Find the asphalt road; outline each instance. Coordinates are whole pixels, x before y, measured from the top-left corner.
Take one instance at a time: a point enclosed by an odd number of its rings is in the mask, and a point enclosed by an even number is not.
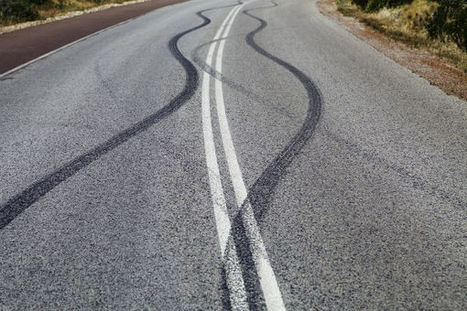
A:
[[[232,1],[195,0],[159,9],[83,40],[0,79],[0,310],[48,310],[52,309],[159,310],[463,310],[467,309],[467,102],[447,95],[353,36],[332,20],[320,14],[314,1],[249,1],[242,5]]]
[[[18,66],[24,66],[40,57],[46,57],[49,52],[62,48],[79,40],[84,40],[88,36],[94,35],[102,30],[119,24],[146,13],[165,6],[184,1],[182,0],[146,0],[141,2],[103,9],[90,13],[83,14],[70,18],[48,22],[38,25],[0,34],[0,78],[11,70],[16,70]]]

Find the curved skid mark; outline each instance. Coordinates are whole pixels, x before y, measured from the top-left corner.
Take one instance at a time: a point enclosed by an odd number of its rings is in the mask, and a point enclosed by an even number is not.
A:
[[[262,7],[243,11],[244,14],[258,21],[260,24],[256,29],[248,33],[246,37],[246,43],[258,53],[279,65],[294,75],[304,87],[307,93],[308,101],[308,105],[307,114],[301,128],[289,142],[267,167],[251,187],[248,191],[247,197],[244,201],[238,213],[233,219],[231,233],[235,242],[237,250],[245,250],[240,254],[243,277],[248,290],[248,300],[251,308],[256,309],[262,309],[264,306],[256,277],[253,254],[257,250],[250,250],[250,245],[255,244],[250,241],[244,225],[244,215],[250,211],[249,204],[251,205],[256,221],[259,223],[266,213],[275,190],[282,176],[286,173],[286,169],[313,135],[321,114],[322,104],[320,92],[313,82],[304,73],[294,66],[271,54],[257,44],[254,39],[256,34],[263,30],[268,25],[265,21],[249,13],[250,12],[257,9],[272,8],[278,5],[273,2],[274,6]]]
[[[322,106],[322,101],[320,93],[315,84],[302,71],[290,64],[271,54],[257,44],[254,39],[255,35],[261,31],[267,26],[267,22],[249,13],[256,8],[242,12],[246,15],[260,22],[260,26],[256,29],[248,34],[246,38],[247,44],[260,54],[286,69],[296,77],[304,87],[306,91],[308,99],[308,108],[306,117],[300,129],[296,134],[267,167],[260,176],[250,188],[248,195],[248,199],[254,207],[255,215],[258,220],[262,219],[263,215],[266,211],[275,189],[279,181],[284,174],[286,169],[313,135],[314,132],[320,118]],[[277,7],[277,4],[273,2],[274,6],[270,6],[269,8]]]
[[[182,37],[207,25],[212,21],[201,14],[204,12],[217,9],[224,7],[216,7],[195,13],[204,20],[202,23],[178,34],[171,38],[168,44],[169,49],[174,58],[181,64],[186,74],[185,86],[181,92],[164,107],[137,123],[107,140],[93,149],[79,156],[48,175],[37,181],[9,200],[5,204],[0,206],[0,231],[25,210],[57,186],[96,160],[152,126],[176,111],[192,97],[198,87],[199,81],[198,72],[195,67],[181,52],[178,47],[178,42]]]
[[[204,61],[200,58],[199,54],[201,49],[215,42],[225,40],[234,36],[230,36],[227,38],[223,38],[212,40],[202,44],[195,48],[192,54],[192,61],[198,65],[201,70],[207,73],[214,78],[218,80],[222,81],[223,84],[236,91],[243,94],[255,102],[263,105],[273,110],[279,114],[283,115],[290,119],[294,119],[296,117],[285,108],[279,105],[271,104],[271,102],[265,98],[257,94],[252,90],[251,90],[239,83],[227,77],[224,73],[220,73],[210,66]]]

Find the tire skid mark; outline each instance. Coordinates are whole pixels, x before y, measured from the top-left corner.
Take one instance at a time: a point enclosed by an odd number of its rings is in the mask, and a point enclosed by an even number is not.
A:
[[[180,63],[184,70],[186,75],[185,80],[185,85],[182,91],[165,106],[136,124],[113,136],[93,149],[79,156],[62,166],[58,169],[32,184],[20,193],[13,197],[4,204],[0,206],[0,231],[24,211],[54,188],[74,175],[82,169],[86,167],[102,156],[113,150],[130,139],[145,131],[155,124],[167,117],[184,105],[193,96],[199,85],[199,77],[198,72],[194,65],[183,55],[178,46],[178,42],[182,37],[207,25],[212,21],[201,13],[211,10],[219,9],[224,7],[217,7],[196,12],[196,14],[203,19],[203,23],[177,34],[170,39],[168,47],[173,57]]]
[[[365,159],[382,167],[389,171],[394,171],[414,189],[420,189],[431,195],[448,202],[457,208],[466,208],[467,204],[463,199],[447,192],[437,185],[433,185],[415,174],[395,165],[391,164],[385,159],[378,156],[371,150],[364,150],[355,143],[346,140],[337,134],[332,132],[325,128],[322,128],[322,134],[327,136],[355,154],[359,154]],[[214,40],[204,43],[196,48],[192,54],[192,61],[198,65],[201,69],[209,74],[214,78],[223,82],[223,84],[236,91],[243,94],[255,102],[268,107],[280,114],[292,120],[295,118],[292,113],[282,107],[275,105],[271,105],[269,100],[230,78],[223,73],[218,72],[204,62],[199,55],[199,51],[204,47],[216,41],[225,40],[223,39]]]
[[[266,211],[275,189],[282,176],[286,173],[286,169],[292,162],[313,135],[321,116],[322,102],[320,91],[310,78],[304,73],[294,66],[271,54],[259,46],[254,39],[255,35],[267,27],[267,22],[249,13],[256,9],[252,9],[242,12],[246,15],[260,22],[260,26],[255,30],[249,33],[246,39],[248,44],[257,52],[283,67],[295,76],[305,88],[308,98],[308,108],[306,117],[300,129],[296,134],[267,167],[249,190],[248,198],[254,207],[255,215],[259,221],[262,219]],[[277,4],[273,2],[275,7]]]
[[[230,36],[227,38],[223,38],[209,41],[195,48],[192,54],[192,61],[197,64],[202,71],[207,72],[211,76],[216,79],[222,81],[223,84],[236,91],[243,94],[255,102],[267,107],[279,114],[284,116],[291,120],[296,117],[285,107],[278,105],[271,104],[271,102],[265,98],[257,94],[252,90],[251,90],[240,83],[235,81],[232,79],[227,77],[224,73],[220,73],[213,68],[207,64],[201,58],[199,54],[201,49],[215,42],[225,40],[235,36]]]
[[[467,209],[467,202],[453,193],[445,190],[439,185],[434,184],[422,177],[410,171],[402,166],[393,163],[381,156],[374,150],[368,150],[359,145],[358,143],[347,139],[338,132],[334,132],[324,126],[319,129],[321,133],[337,143],[342,149],[346,149],[368,162],[377,165],[387,171],[394,173],[405,183],[414,189],[421,190],[427,194],[449,203],[456,208],[463,209]]]
[[[249,202],[251,205],[257,222],[260,223],[268,209],[276,188],[281,179],[286,173],[287,168],[314,134],[317,125],[320,118],[322,107],[322,101],[320,92],[316,85],[302,71],[290,64],[268,52],[257,44],[254,36],[267,27],[267,22],[257,16],[250,14],[251,11],[261,9],[278,7],[272,0],[273,6],[255,8],[243,11],[245,15],[261,23],[256,29],[248,33],[246,37],[247,44],[257,52],[293,74],[298,81],[302,84],[306,91],[308,99],[308,107],[306,117],[300,129],[290,141],[265,169],[260,176],[249,189],[247,198],[233,220],[231,233],[235,242],[237,250],[244,251],[239,255],[243,275],[248,292],[248,301],[252,310],[265,309],[257,278],[252,253],[249,249],[250,245],[243,224],[243,213],[245,213],[245,205]]]

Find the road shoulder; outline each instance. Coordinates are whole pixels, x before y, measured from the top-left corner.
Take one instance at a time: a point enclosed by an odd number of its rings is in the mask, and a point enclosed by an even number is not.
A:
[[[453,95],[465,100],[467,100],[467,75],[440,58],[425,51],[414,49],[409,47],[401,42],[398,42],[372,29],[354,18],[345,16],[337,10],[336,4],[334,0],[319,0],[317,5],[321,13],[335,20],[347,30],[362,40],[366,42],[385,55],[428,81],[433,85],[438,87],[449,95]]]
[[[29,62],[41,56],[73,42],[87,36],[109,27],[136,17],[162,7],[186,1],[187,0],[151,0],[124,6],[115,7],[66,19],[56,21],[1,34],[0,39],[0,75],[12,69]]]

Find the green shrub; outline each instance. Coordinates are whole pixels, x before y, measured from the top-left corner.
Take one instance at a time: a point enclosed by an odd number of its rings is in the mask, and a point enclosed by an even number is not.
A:
[[[463,0],[436,0],[440,5],[434,13],[432,18],[427,21],[426,28],[430,37],[440,39],[444,41],[448,38],[454,41],[458,46],[464,50],[467,50],[467,1]]]
[[[364,9],[364,7],[365,9],[367,5],[369,1],[370,0],[351,0],[352,3]]]
[[[391,8],[389,7],[394,7],[413,2],[413,0],[351,0],[352,2],[368,12],[373,12],[378,10],[384,7]]]
[[[55,3],[55,8],[60,10],[64,10],[67,6],[66,2],[63,0],[59,0],[58,3]]]
[[[8,21],[15,22],[33,20],[38,18],[39,16],[38,12],[32,7],[29,1],[23,0],[0,0],[0,20],[4,21]]]
[[[377,11],[385,7],[388,8],[395,7],[406,4],[410,4],[414,0],[369,0],[366,7],[366,11],[371,12]]]
[[[36,5],[42,5],[47,4],[53,2],[50,0],[30,0],[27,2],[29,2]]]

